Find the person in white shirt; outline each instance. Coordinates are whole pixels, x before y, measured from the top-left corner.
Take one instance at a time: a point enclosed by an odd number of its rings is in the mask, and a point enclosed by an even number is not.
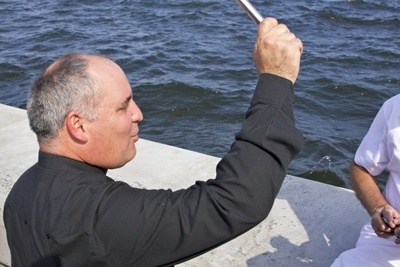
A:
[[[371,217],[371,221],[362,228],[355,248],[344,252],[333,263],[332,267],[357,266],[366,266],[370,267],[374,266],[385,267],[400,266],[400,145],[400,94],[391,98],[384,103],[380,109],[356,152],[354,159],[350,165],[350,179],[351,185],[359,199]],[[389,171],[389,175],[383,193],[379,188],[376,177],[385,170]]]

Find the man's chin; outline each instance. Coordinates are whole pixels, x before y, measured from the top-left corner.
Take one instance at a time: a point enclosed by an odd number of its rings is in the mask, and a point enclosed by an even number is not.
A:
[[[108,169],[116,169],[124,166],[132,160],[136,155],[136,148],[134,151],[127,156],[125,160],[121,160],[121,162],[116,162],[113,164],[114,165],[107,168]]]

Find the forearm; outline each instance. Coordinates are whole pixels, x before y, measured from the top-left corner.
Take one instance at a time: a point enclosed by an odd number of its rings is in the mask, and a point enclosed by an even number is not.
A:
[[[296,129],[293,116],[293,109],[294,95],[292,85],[288,80],[272,75],[262,75],[257,85],[250,108],[247,112],[245,121],[241,130],[236,136],[236,140],[230,151],[221,161],[217,169],[217,182],[224,181],[231,181],[226,186],[235,185],[230,188],[236,198],[231,200],[234,205],[241,201],[241,206],[234,207],[236,209],[243,208],[243,212],[247,212],[250,216],[265,217],[268,213],[280,188],[291,160],[299,151],[303,143],[302,134]],[[223,199],[229,206],[228,197],[222,190],[215,190]]]
[[[376,178],[369,174],[363,167],[359,166],[353,161],[351,161],[350,166],[350,179],[351,185],[357,196],[369,214],[372,216],[375,211],[379,208],[383,207],[388,204],[388,203],[382,194],[378,186]]]

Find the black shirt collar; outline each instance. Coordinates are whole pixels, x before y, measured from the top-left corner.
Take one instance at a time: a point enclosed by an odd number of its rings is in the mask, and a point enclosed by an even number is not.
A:
[[[53,154],[50,154],[39,150],[39,158],[38,165],[45,168],[69,171],[77,170],[80,171],[97,172],[97,173],[101,172],[104,176],[108,170],[106,169],[91,165],[84,162],[79,161],[75,160],[65,157]]]

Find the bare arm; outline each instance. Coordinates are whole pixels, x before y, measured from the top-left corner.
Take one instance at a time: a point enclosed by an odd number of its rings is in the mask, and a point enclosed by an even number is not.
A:
[[[396,222],[394,219],[400,215],[386,200],[382,194],[378,186],[376,177],[369,174],[367,170],[357,164],[353,161],[351,161],[350,168],[350,179],[351,185],[359,199],[371,217],[371,225],[378,236],[383,237],[389,237],[393,235],[393,230],[396,226]],[[383,216],[387,222],[387,225],[382,218]]]

